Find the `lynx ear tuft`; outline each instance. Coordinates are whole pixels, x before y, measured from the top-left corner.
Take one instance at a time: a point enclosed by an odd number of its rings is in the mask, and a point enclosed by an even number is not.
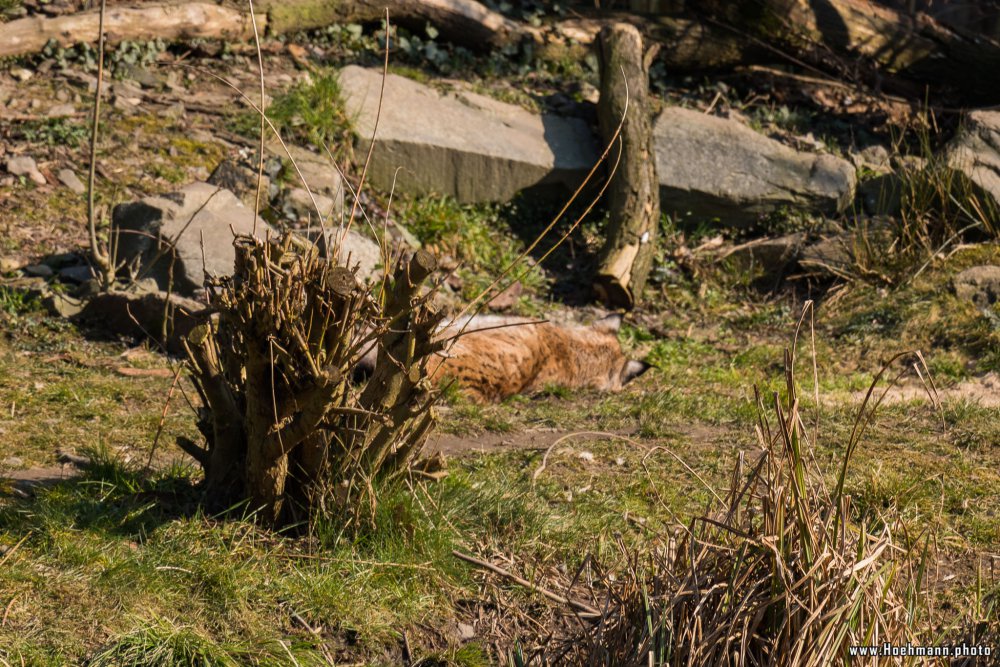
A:
[[[626,384],[632,380],[640,376],[652,367],[651,365],[643,361],[633,360],[628,360],[623,367],[621,374],[622,385]]]
[[[623,321],[622,315],[618,314],[612,314],[595,321],[592,325],[595,330],[603,332],[615,334],[619,331]]]

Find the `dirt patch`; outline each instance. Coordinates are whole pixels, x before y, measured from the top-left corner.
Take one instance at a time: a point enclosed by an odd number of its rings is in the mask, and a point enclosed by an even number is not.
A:
[[[938,387],[937,396],[941,403],[965,401],[978,404],[986,408],[1000,407],[1000,376],[996,373],[990,373],[982,377],[960,382],[949,387]],[[886,393],[883,403],[905,403],[913,401],[931,402],[928,390],[924,385],[919,383],[901,385],[893,387]],[[857,400],[864,400],[865,392],[857,392],[852,395]]]
[[[485,433],[461,435],[441,433],[430,436],[424,451],[429,455],[440,453],[447,455],[470,453],[489,453],[507,450],[545,450],[562,440],[568,445],[599,440],[642,440],[642,446],[651,447],[657,443],[647,438],[642,438],[635,428],[600,431],[552,429],[541,429],[500,433]],[[671,435],[670,440],[683,440],[701,444],[718,442],[729,432],[727,428],[700,424],[691,424],[677,427]]]
[[[71,465],[63,465],[55,467],[40,467],[3,473],[0,477],[0,495],[14,495],[27,496],[32,494],[38,487],[47,487],[80,476],[81,470]]]
[[[425,449],[426,453],[452,455],[470,452],[487,453],[506,450],[547,449],[562,439],[575,442],[612,439],[616,437],[633,437],[635,430],[597,431],[570,431],[554,429],[548,430],[539,429],[519,432],[501,433],[486,433],[466,435],[436,434],[429,439]]]

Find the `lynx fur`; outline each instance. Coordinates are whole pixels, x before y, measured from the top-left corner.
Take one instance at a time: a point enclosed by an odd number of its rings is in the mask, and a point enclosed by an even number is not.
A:
[[[614,315],[598,320],[593,325],[559,324],[522,318],[482,315],[452,323],[439,330],[441,340],[453,339],[464,328],[464,332],[446,347],[446,351],[430,360],[428,371],[437,380],[453,379],[471,400],[481,403],[500,401],[512,395],[537,391],[549,386],[606,391],[617,391],[649,368],[644,362],[626,359],[616,338],[622,317]],[[362,376],[374,366],[374,354],[359,366]]]

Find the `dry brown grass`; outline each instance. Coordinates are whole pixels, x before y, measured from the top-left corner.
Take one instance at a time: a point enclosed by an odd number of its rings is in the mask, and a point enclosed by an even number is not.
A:
[[[574,612],[576,630],[565,634],[554,625],[547,630],[560,637],[528,660],[517,651],[512,664],[641,665],[737,666],[851,664],[850,647],[938,645],[955,631],[937,631],[929,618],[932,594],[926,580],[933,536],[909,532],[893,507],[877,514],[857,512],[845,487],[849,467],[887,390],[906,371],[924,378],[931,397],[937,396],[920,353],[899,354],[876,376],[856,417],[834,477],[825,477],[813,454],[818,438],[825,437],[819,416],[803,410],[793,372],[795,355],[790,349],[785,355],[785,381],[782,390],[765,398],[755,386],[758,417],[754,429],[759,447],[752,456],[741,452],[732,470],[727,492],[715,494],[714,509],[667,534],[652,532],[646,546],[638,548],[620,541],[621,563],[606,568],[588,558],[570,584],[561,586],[569,600],[584,598],[599,614]],[[884,657],[878,664],[927,664],[924,657]],[[881,382],[896,363],[904,369],[887,383]],[[977,626],[964,634],[982,639],[987,629]]]

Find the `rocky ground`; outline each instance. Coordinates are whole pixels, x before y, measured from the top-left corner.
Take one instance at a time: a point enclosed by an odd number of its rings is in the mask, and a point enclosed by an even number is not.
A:
[[[860,515],[873,522],[897,510],[906,541],[931,537],[933,626],[945,636],[967,621],[990,621],[1000,547],[1000,426],[997,385],[1000,368],[1000,249],[997,245],[1000,113],[984,112],[932,122],[888,100],[857,100],[843,88],[755,71],[703,81],[657,78],[656,155],[664,219],[652,285],[620,336],[628,353],[656,367],[620,394],[600,395],[559,389],[482,408],[450,395],[429,451],[445,455],[447,476],[431,473],[385,495],[381,532],[355,542],[334,531],[294,540],[200,514],[186,491],[195,472],[173,441],[196,435],[190,384],[171,350],[181,330],[163,332],[161,314],[168,301],[177,313],[199,309],[203,276],[232,266],[232,247],[212,233],[290,228],[315,239],[320,215],[335,222],[351,210],[377,113],[381,79],[370,33],[351,28],[263,45],[269,108],[291,149],[267,142],[257,218],[258,118],[232,85],[259,101],[256,54],[242,46],[129,44],[117,53],[98,144],[97,201],[100,218],[133,233],[118,246],[143,288],[117,300],[94,301],[86,233],[87,140],[96,78],[83,53],[58,52],[6,64],[0,73],[0,317],[0,472],[10,481],[0,502],[0,658],[11,664],[140,664],[157,650],[223,664],[484,664],[512,647],[512,640],[540,641],[532,620],[558,617],[557,604],[454,559],[455,548],[528,575],[556,578],[583,565],[586,552],[609,561],[706,509],[714,488],[725,489],[736,453],[757,448],[754,385],[766,399],[784,383],[784,357],[806,303],[814,303],[798,342],[797,377],[816,459],[830,479],[837,473],[863,397],[877,372],[898,352],[920,349],[924,365],[895,364],[889,376],[902,372],[849,466],[848,485]],[[551,62],[490,74],[488,63],[449,69],[425,45],[392,65],[351,254],[375,280],[381,259],[375,239],[431,249],[453,270],[447,301],[456,305],[476,295],[541,229],[601,152],[594,134],[595,73],[586,63]],[[490,303],[494,312],[584,318],[594,315],[587,284],[604,227],[599,209],[553,254]],[[165,256],[143,239],[155,233],[181,237]],[[85,453],[92,463],[81,471],[72,455]]]

